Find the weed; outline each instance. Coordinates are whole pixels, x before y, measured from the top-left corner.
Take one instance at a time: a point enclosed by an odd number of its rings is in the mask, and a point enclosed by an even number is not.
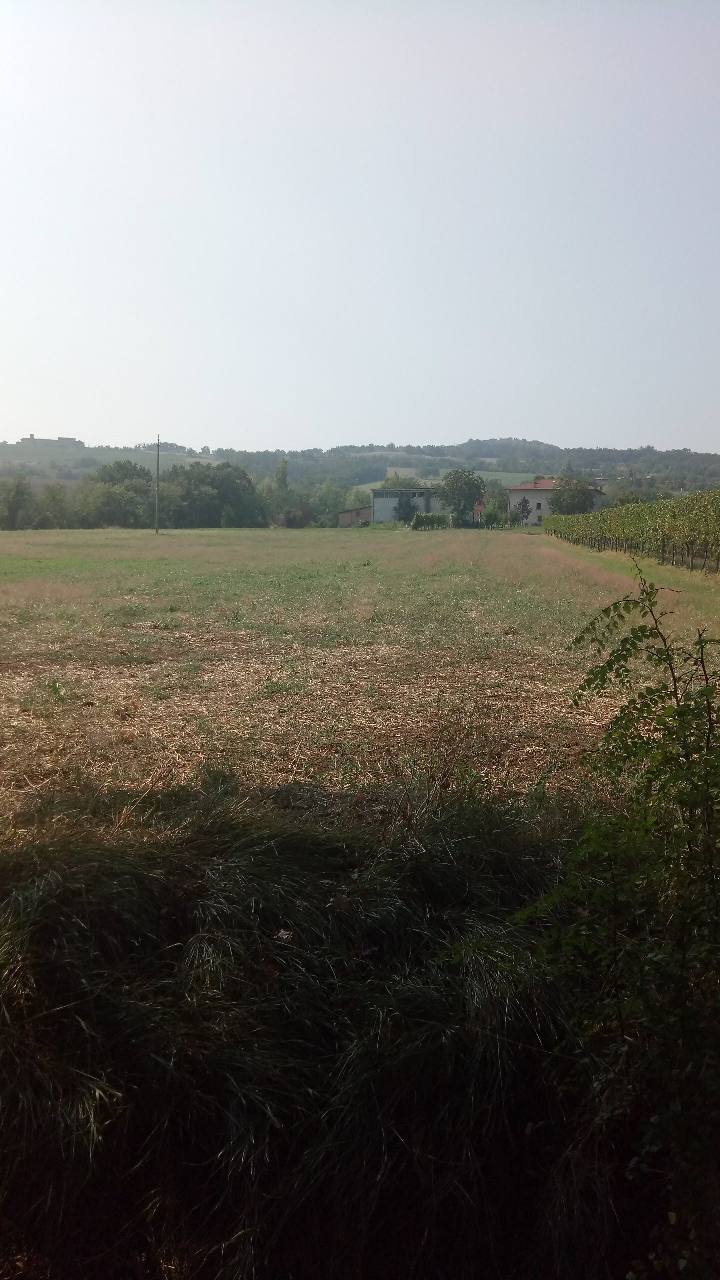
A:
[[[67,692],[66,688],[58,678],[49,680],[47,687],[50,698],[55,704],[61,704],[65,702],[67,696]]]
[[[277,698],[282,699],[302,692],[303,686],[301,682],[290,680],[268,680],[261,688],[259,692],[259,697],[273,699]]]

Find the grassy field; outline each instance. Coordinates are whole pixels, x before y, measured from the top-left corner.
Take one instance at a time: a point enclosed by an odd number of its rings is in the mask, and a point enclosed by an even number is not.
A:
[[[18,828],[83,819],[115,827],[147,821],[157,795],[176,795],[174,819],[199,788],[237,786],[245,804],[288,808],[317,822],[392,820],[421,777],[430,803],[460,764],[497,786],[527,787],[544,781],[562,791],[577,785],[581,753],[606,717],[606,706],[572,709],[569,698],[583,665],[567,644],[591,613],[631,588],[633,567],[627,558],[572,548],[528,532],[450,531],[430,534],[374,530],[136,532],[132,531],[39,531],[0,535],[0,591],[2,627],[2,759],[0,819]],[[669,598],[681,631],[703,623],[719,629],[720,591],[715,580],[652,564],[651,577],[678,592]]]

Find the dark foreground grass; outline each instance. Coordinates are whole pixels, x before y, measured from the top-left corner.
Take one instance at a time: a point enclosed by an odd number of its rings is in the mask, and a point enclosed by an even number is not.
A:
[[[511,914],[554,878],[554,861],[519,814],[489,809],[411,852],[285,832],[276,836],[206,817],[174,847],[39,846],[6,850],[0,865],[0,1193],[3,1255],[10,1274],[64,1277],[184,1276],[303,1280],[325,1277],[525,1277],[557,1274],[574,1275],[575,1258],[592,1274],[599,1240],[590,1203],[575,1203],[573,1230],[558,1235],[550,1174],[564,1147],[564,1118],[557,1083],[557,1044],[567,1043],[561,994],[534,970],[526,939]]]
[[[0,1276],[51,1279],[205,1280],[573,1280],[673,1274],[692,1257],[697,1280],[716,1276],[715,1152],[702,1135],[717,1131],[711,958],[705,955],[693,1015],[697,1033],[679,1053],[668,1038],[673,991],[636,986],[659,1007],[647,1016],[628,984],[618,993],[602,916],[604,846],[596,842],[581,891],[566,880],[579,833],[545,798],[493,801],[468,793],[387,844],[367,830],[340,838],[282,825],[262,829],[217,792],[197,796],[195,823],[136,844],[126,831],[113,842],[92,832],[3,848],[0,865]],[[625,932],[642,934],[644,916],[659,910],[646,894],[626,911]],[[647,948],[663,948],[656,928]]]

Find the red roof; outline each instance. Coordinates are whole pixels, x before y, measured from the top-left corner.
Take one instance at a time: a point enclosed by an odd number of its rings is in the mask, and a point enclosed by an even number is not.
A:
[[[509,492],[531,490],[550,490],[555,488],[556,484],[555,478],[544,478],[539,480],[526,482],[526,483],[509,487]]]

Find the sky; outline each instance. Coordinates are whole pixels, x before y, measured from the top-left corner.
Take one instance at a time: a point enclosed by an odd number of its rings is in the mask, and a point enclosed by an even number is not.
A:
[[[154,438],[214,447],[298,449],[348,443],[452,443],[472,437],[523,436],[564,445],[720,449],[720,6],[716,0],[472,0],[117,0],[0,0],[0,437],[74,435],[90,443],[126,444]]]

